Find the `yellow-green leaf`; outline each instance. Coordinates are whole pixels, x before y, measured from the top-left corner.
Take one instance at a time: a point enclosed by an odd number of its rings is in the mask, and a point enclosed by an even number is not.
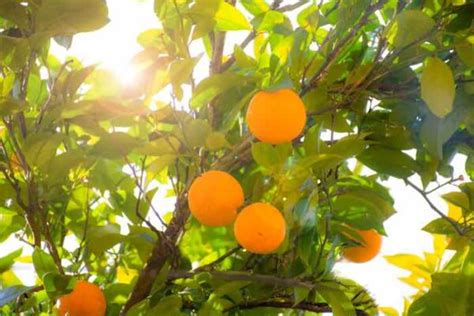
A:
[[[467,67],[474,68],[474,35],[472,35],[460,40],[455,42],[455,48],[456,52],[459,57],[464,63]]]
[[[449,66],[447,65],[441,60],[435,57],[427,57],[421,78],[421,96],[433,114],[441,118],[444,117],[452,111],[455,94],[455,84],[453,74]]]
[[[244,30],[249,30],[252,28],[250,24],[242,13],[236,8],[232,5],[224,1],[222,1],[216,14],[214,18],[216,22],[216,29],[221,31]]]
[[[390,27],[387,35],[389,43],[398,48],[405,46],[423,37],[433,28],[435,24],[434,20],[421,11],[417,10],[409,10],[401,12],[395,19],[395,21]]]

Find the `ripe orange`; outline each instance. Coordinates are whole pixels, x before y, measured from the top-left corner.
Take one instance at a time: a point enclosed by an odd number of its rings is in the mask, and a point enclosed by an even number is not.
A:
[[[59,315],[62,316],[68,315],[69,316],[101,316],[105,315],[106,307],[106,299],[101,289],[95,284],[84,281],[78,281],[75,286],[74,290],[70,293],[59,298]]]
[[[275,144],[279,144],[289,142],[296,138],[302,132],[306,122],[306,114],[305,107],[300,97],[292,89],[283,89],[273,92],[260,91],[250,101],[246,116],[247,123],[252,134],[259,140],[266,143]]]
[[[234,234],[239,244],[244,248],[250,252],[260,254],[267,254],[272,252],[278,248],[281,245],[285,238],[286,230],[286,225],[285,220],[280,211],[271,205],[266,203],[254,203],[244,208],[238,215],[234,225]]]
[[[237,215],[237,209],[244,203],[244,195],[242,187],[234,177],[227,173],[222,171],[213,170],[204,173],[193,181],[188,193],[188,202],[189,208],[193,216],[202,224],[210,226],[225,226],[232,223]]]
[[[357,246],[345,248],[343,251],[343,256],[348,260],[357,263],[363,263],[369,261],[375,257],[380,251],[382,242],[382,238],[376,231],[372,229],[373,230],[359,230],[357,231],[364,241],[364,245]]]

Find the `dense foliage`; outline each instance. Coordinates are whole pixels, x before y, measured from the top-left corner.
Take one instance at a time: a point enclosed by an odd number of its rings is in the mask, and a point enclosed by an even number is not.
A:
[[[386,0],[273,1],[253,0],[156,0],[157,29],[144,30],[137,40],[144,48],[132,61],[141,73],[133,86],[122,86],[112,73],[94,66],[84,66],[71,56],[63,63],[49,52],[52,41],[69,48],[75,33],[98,30],[108,22],[108,10],[104,0],[1,0],[0,11],[0,242],[14,235],[35,249],[31,257],[24,257],[21,250],[0,256],[0,313],[50,314],[57,298],[71,291],[78,278],[93,281],[104,289],[108,315],[214,315],[295,314],[299,311],[332,312],[336,315],[375,315],[378,307],[368,292],[353,281],[335,277],[332,270],[343,248],[358,238],[355,229],[374,229],[384,235],[384,221],[394,214],[393,201],[382,181],[390,177],[400,178],[426,198],[428,208],[440,215],[423,229],[435,235],[436,251],[425,258],[404,254],[388,257],[389,262],[412,271],[406,282],[420,290],[407,304],[407,315],[474,315],[474,183],[454,177],[450,161],[457,154],[467,155],[466,174],[474,178],[474,2],[459,0],[396,1]],[[246,203],[264,201],[273,203],[284,214],[287,225],[286,241],[274,255],[256,255],[242,250],[233,238],[232,227],[209,228],[189,216],[186,196],[194,177],[212,168],[231,172],[244,188]],[[258,90],[284,88],[296,89],[304,101],[308,117],[303,136],[290,143],[275,145],[261,143],[249,136],[244,114],[250,99]],[[463,182],[457,190],[442,197],[450,204],[450,214],[444,214],[429,200],[442,176],[451,184]],[[20,260],[33,265],[37,275],[37,287],[23,286],[11,267]],[[175,209],[168,213],[154,197],[163,188],[176,198]],[[227,53],[235,33],[247,36]],[[446,248],[456,252],[447,263],[442,260]],[[364,165],[374,171],[369,177],[360,172]],[[76,245],[71,252],[65,243]],[[118,224],[125,221],[126,231]]]

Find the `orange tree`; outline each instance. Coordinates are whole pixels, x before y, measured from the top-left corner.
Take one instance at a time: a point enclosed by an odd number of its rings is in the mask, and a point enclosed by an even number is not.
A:
[[[467,155],[466,174],[474,177],[474,39],[473,30],[474,4],[470,1],[331,0],[327,1],[199,0],[156,0],[154,9],[159,20],[156,29],[145,30],[137,39],[144,49],[132,60],[140,73],[134,85],[122,87],[110,73],[95,66],[83,66],[72,56],[63,63],[48,51],[52,40],[68,48],[76,33],[97,30],[108,22],[107,7],[104,0],[1,0],[0,9],[0,242],[14,236],[31,248],[33,254],[21,257],[22,249],[0,257],[0,313],[10,314],[87,313],[103,314],[105,297],[107,315],[216,315],[291,314],[301,311],[339,315],[377,315],[377,304],[362,286],[333,274],[333,266],[346,249],[370,252],[354,256],[368,258],[376,250],[357,232],[367,230],[384,235],[383,222],[394,213],[393,201],[382,181],[390,177],[404,179],[408,188],[418,191],[439,217],[423,229],[444,240],[426,259],[408,255],[389,256],[388,260],[413,272],[406,282],[421,289],[406,308],[407,315],[472,315],[474,274],[473,226],[474,184],[468,181],[443,197],[457,210],[445,215],[430,199],[442,176],[452,185],[456,181],[449,163],[455,154]],[[201,194],[210,194],[210,201],[196,192],[211,224],[229,223],[237,215],[236,233],[246,250],[237,245],[232,226],[206,227],[189,214],[187,193],[195,179],[209,170],[223,170],[239,183],[229,193],[224,187],[210,183]],[[11,266],[20,260],[35,267],[36,286],[23,286]],[[176,199],[174,210],[168,213],[154,196],[161,187]],[[445,248],[456,252],[447,263],[441,260]],[[253,213],[242,217],[233,213],[236,207]],[[232,211],[229,218],[223,218],[216,207]],[[363,165],[374,171],[368,177],[360,173]],[[247,115],[251,128],[245,118],[250,102],[254,112]],[[296,108],[304,104],[306,119]],[[245,35],[239,43],[233,34]]]

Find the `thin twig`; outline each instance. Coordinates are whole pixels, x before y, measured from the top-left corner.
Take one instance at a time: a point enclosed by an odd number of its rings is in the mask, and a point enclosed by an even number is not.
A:
[[[143,195],[144,198],[147,203],[157,217],[161,224],[165,227],[167,226],[167,225],[154,207],[152,203],[146,194],[146,193],[140,182],[140,181],[135,169],[127,157],[124,157],[124,159],[131,170],[134,177],[135,183],[137,187],[139,190],[139,194]],[[147,220],[142,216],[138,210],[136,210],[136,213],[138,217],[146,223],[149,227],[151,229],[156,233],[158,233],[158,235],[162,235],[161,234],[157,228],[155,227]]]
[[[430,190],[424,192],[427,194],[427,195],[432,193],[445,186],[453,183],[458,181],[462,181],[463,180],[463,176],[462,175],[457,178],[453,178],[441,184],[440,184],[434,188]]]
[[[285,12],[292,11],[299,8],[300,7],[310,2],[308,1],[310,0],[301,0],[293,4],[289,4],[281,7],[279,8],[278,9],[279,12]]]
[[[320,77],[334,62],[342,49],[355,37],[360,29],[367,23],[368,19],[373,13],[381,8],[388,0],[379,0],[378,2],[368,7],[364,14],[359,21],[342,40],[338,42],[334,48],[324,61],[317,72],[312,76],[308,84],[303,86],[300,95],[303,96],[313,88]]]
[[[255,274],[253,273],[234,271],[210,271],[206,273],[208,273],[213,277],[217,279],[228,281],[249,281],[258,284],[262,284],[292,288],[296,287],[300,287],[309,289],[313,289],[316,285],[314,283],[307,281],[300,280],[295,278],[283,278],[272,275]],[[186,278],[193,278],[201,272],[179,271],[171,271],[168,275],[168,280],[172,280]]]
[[[407,184],[417,191],[425,200],[432,209],[434,211],[445,220],[450,223],[459,235],[462,236],[464,235],[464,231],[458,226],[457,222],[452,219],[443,213],[440,209],[436,207],[428,197],[426,192],[425,192],[410,181],[408,179],[404,179],[405,183]]]
[[[212,262],[210,263],[197,268],[198,269],[194,269],[195,272],[203,271],[214,268],[217,265],[222,262],[227,258],[231,256],[243,248],[239,246],[233,248]]]
[[[40,126],[46,112],[52,100],[54,90],[57,83],[60,77],[66,68],[68,64],[72,63],[74,61],[72,60],[68,60],[64,63],[63,63],[51,85],[48,97],[42,106],[41,106],[39,114],[36,123],[36,129],[38,130],[39,126]]]
[[[334,310],[326,303],[318,303],[306,301],[300,302],[296,302],[292,299],[280,298],[282,299],[276,298],[270,300],[260,300],[250,301],[239,303],[223,311],[225,313],[236,310],[242,310],[258,308],[266,307],[282,309],[290,309],[295,310],[306,311],[316,313],[330,313]],[[369,315],[364,311],[356,308],[356,316],[365,316]]]
[[[87,188],[86,197],[86,216],[84,226],[83,234],[75,259],[76,262],[78,262],[83,249],[87,238],[87,232],[89,224],[89,220],[91,207],[91,203],[89,203],[89,194],[90,188],[88,184]]]

